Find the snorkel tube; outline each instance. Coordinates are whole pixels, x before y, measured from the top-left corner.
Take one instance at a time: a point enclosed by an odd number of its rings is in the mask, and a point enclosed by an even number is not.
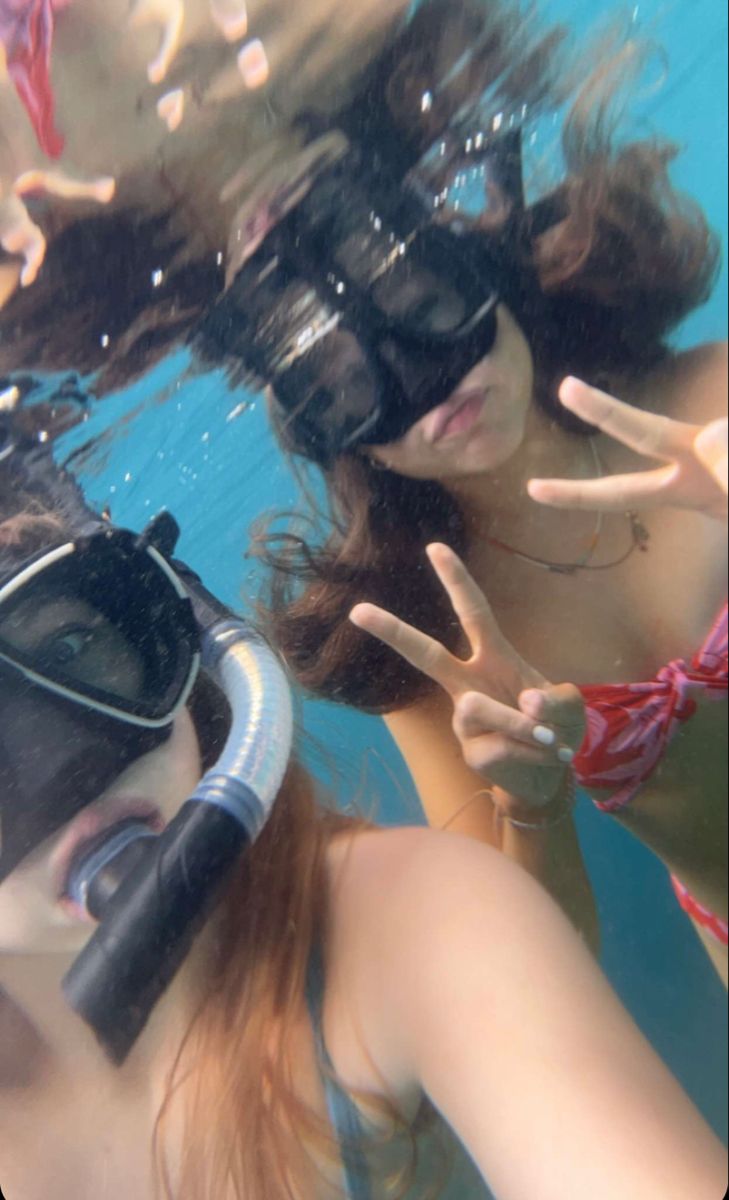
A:
[[[112,1062],[123,1064],[155,1005],[175,975],[244,849],[255,841],[268,819],[289,762],[293,735],[292,696],[280,662],[262,640],[256,638],[245,623],[232,617],[187,569],[175,563],[190,588],[194,609],[202,630],[203,664],[228,700],[232,720],[223,753],[163,833],[155,835],[143,826],[124,828],[77,865],[69,890],[101,923],[65,977],[62,990],[71,1007],[90,1025]]]

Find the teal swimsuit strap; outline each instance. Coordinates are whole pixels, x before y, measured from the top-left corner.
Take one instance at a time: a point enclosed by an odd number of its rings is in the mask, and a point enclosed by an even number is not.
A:
[[[365,1135],[360,1115],[352,1099],[330,1074],[334,1069],[325,1044],[323,1032],[324,966],[321,946],[317,944],[312,950],[307,973],[306,996],[326,1098],[329,1117],[338,1140],[347,1190],[348,1200],[373,1200],[364,1149]]]

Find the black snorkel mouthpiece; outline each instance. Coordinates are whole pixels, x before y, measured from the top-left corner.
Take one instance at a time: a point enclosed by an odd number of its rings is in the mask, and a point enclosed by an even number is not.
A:
[[[109,860],[97,865],[80,862],[69,887],[72,893],[82,887],[86,890],[88,911],[99,921],[99,927],[62,982],[64,994],[71,1007],[91,1027],[110,1059],[119,1066],[125,1061],[159,1000],[174,978],[251,837],[245,826],[222,807],[202,801],[189,800],[162,835],[150,836],[143,826],[124,847],[109,846]],[[84,881],[85,865],[90,878]]]
[[[80,853],[69,869],[66,891],[67,897],[97,921],[102,920],[110,902],[124,879],[138,863],[147,858],[151,842],[156,840],[157,835],[144,823],[131,819],[125,819],[112,829],[108,830]]]

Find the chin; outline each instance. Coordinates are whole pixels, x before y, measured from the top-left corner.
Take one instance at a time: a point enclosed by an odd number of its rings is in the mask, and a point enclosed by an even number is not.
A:
[[[491,474],[503,467],[512,459],[519,449],[523,439],[519,432],[510,431],[495,434],[493,429],[481,432],[476,432],[459,452],[453,456],[452,467],[447,476],[451,479]]]
[[[82,950],[94,930],[94,926],[86,922],[72,919],[49,899],[31,904],[27,899],[20,910],[17,904],[13,903],[13,911],[4,912],[0,918],[0,957],[39,956],[59,955],[64,956],[75,955]]]

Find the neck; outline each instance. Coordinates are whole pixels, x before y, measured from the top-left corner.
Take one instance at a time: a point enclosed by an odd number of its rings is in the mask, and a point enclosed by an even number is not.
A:
[[[595,477],[595,457],[586,438],[566,432],[536,407],[532,406],[521,446],[509,460],[495,470],[449,481],[448,488],[462,506],[469,527],[475,535],[492,535],[505,536],[512,529],[516,536],[526,528],[557,529],[564,541],[566,527],[573,527],[580,530],[594,524],[594,514],[551,509],[535,503],[528,495],[527,484],[532,477],[589,478]]]

